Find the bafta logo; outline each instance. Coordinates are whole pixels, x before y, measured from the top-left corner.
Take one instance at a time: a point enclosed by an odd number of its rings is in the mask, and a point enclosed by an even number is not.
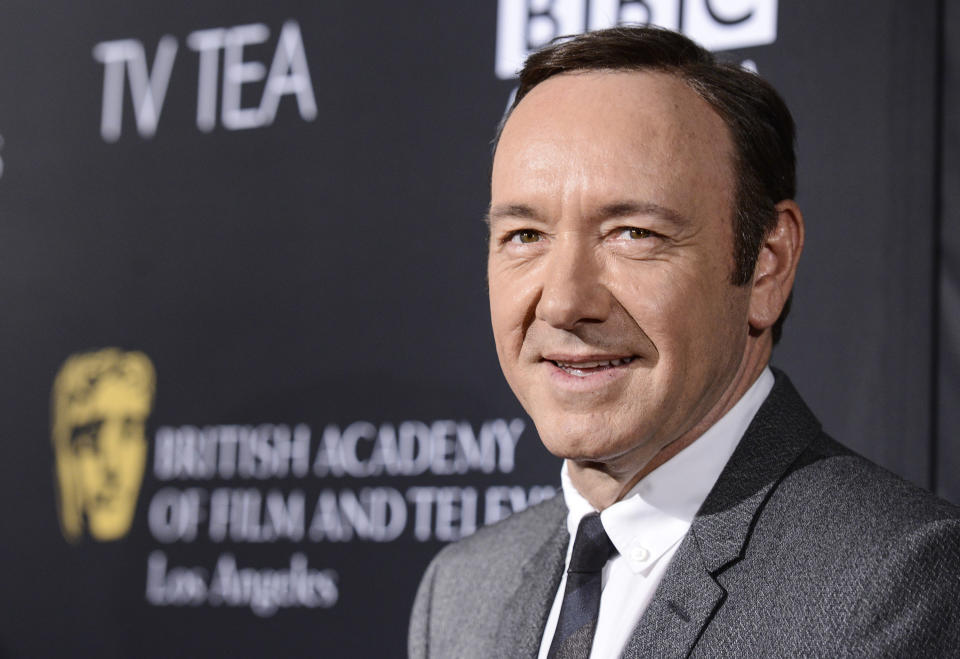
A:
[[[70,542],[79,541],[85,525],[91,537],[101,542],[122,538],[130,529],[147,457],[146,420],[151,410],[155,389],[155,371],[148,357],[142,353],[109,349],[73,355],[67,359],[56,376],[52,394],[52,434],[59,491],[59,516],[63,535]]]

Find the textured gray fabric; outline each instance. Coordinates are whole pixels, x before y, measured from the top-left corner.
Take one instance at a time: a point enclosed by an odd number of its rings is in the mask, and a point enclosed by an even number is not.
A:
[[[562,574],[569,535],[565,525],[566,506],[559,496],[510,517],[494,526],[483,528],[468,538],[444,548],[430,564],[419,587],[411,620],[408,651],[411,657],[455,658],[475,658],[537,656],[541,634]]]
[[[591,620],[579,628],[572,634],[568,635],[562,642],[558,642],[555,637],[548,656],[552,659],[588,659],[591,651],[594,633],[596,625],[596,620]]]
[[[960,510],[867,461],[828,438],[785,376],[777,372],[776,384],[699,512],[625,650],[624,657],[941,657],[960,656]],[[434,560],[421,583],[411,620],[409,647],[411,657],[536,657],[545,621],[560,579],[568,539],[562,497],[554,498],[444,549]]]

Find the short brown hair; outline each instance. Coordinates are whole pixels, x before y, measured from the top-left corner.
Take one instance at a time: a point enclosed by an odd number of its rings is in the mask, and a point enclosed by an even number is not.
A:
[[[585,33],[569,39],[557,40],[528,57],[519,75],[519,85],[514,101],[497,131],[497,140],[510,113],[532,88],[549,78],[563,73],[590,70],[632,71],[655,70],[675,75],[683,80],[716,111],[728,128],[735,149],[734,162],[736,181],[734,223],[734,263],[732,281],[734,285],[745,285],[751,281],[762,241],[776,224],[775,205],[782,200],[795,198],[796,191],[795,124],[786,104],[770,84],[757,75],[735,64],[719,61],[711,53],[680,34],[656,27],[617,27]],[[779,340],[790,303],[789,298],[772,329],[774,343]]]

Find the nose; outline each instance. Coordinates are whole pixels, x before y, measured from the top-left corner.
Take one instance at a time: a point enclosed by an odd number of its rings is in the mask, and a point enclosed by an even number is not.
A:
[[[120,421],[116,419],[107,419],[101,426],[99,438],[99,450],[98,454],[100,471],[104,486],[108,488],[116,487],[119,477],[119,473],[122,468],[122,454],[123,441]]]
[[[610,295],[601,282],[602,264],[592,245],[574,233],[560,235],[547,256],[547,263],[543,271],[542,292],[536,308],[536,318],[556,328],[570,330],[581,324],[602,322],[607,319],[610,309]]]

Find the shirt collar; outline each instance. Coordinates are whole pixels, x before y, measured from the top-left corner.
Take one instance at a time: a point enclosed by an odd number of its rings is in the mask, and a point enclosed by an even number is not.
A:
[[[644,573],[685,535],[694,518],[755,415],[773,387],[774,377],[767,367],[736,404],[700,437],[637,483],[624,498],[602,511],[601,517],[605,530],[621,556],[627,557],[634,573]],[[562,491],[568,508],[567,526],[572,539],[575,535],[581,518],[596,509],[572,486],[565,461],[561,470]]]

